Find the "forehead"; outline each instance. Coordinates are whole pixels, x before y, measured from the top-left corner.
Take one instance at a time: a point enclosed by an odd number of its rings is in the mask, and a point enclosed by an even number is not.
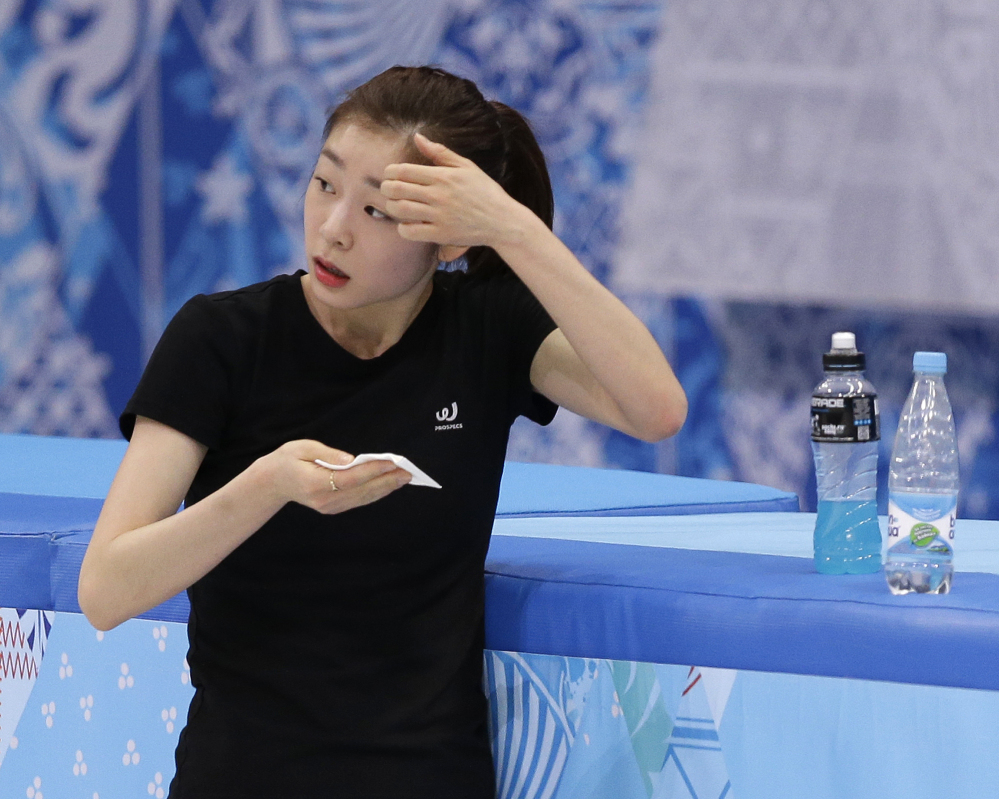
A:
[[[324,144],[321,156],[340,162],[336,165],[348,170],[358,169],[368,171],[376,169],[380,172],[388,164],[411,160],[411,136],[397,131],[365,125],[351,121],[337,126],[331,131]]]

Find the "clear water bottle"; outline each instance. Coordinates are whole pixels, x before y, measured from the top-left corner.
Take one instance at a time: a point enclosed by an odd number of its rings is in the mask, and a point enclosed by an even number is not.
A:
[[[818,510],[814,535],[814,554],[816,569],[825,574],[859,574],[877,572],[881,566],[881,537],[876,505],[879,420],[876,389],[864,376],[865,356],[856,349],[855,334],[848,332],[833,333],[831,351],[823,355],[824,380],[814,389],[811,402],[812,446],[816,472]]]
[[[892,593],[948,593],[953,573],[953,553],[959,474],[956,433],[951,408],[943,379],[947,366],[946,354],[937,352],[916,352],[913,358],[914,382],[902,411],[893,447],[889,476],[888,548],[884,572]]]

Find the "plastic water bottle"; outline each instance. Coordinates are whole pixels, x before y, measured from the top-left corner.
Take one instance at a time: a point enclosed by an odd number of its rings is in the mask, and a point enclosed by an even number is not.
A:
[[[825,574],[856,574],[877,572],[881,566],[881,537],[876,504],[879,421],[876,389],[864,376],[865,356],[856,349],[855,334],[848,332],[833,333],[831,351],[823,356],[824,379],[814,390],[811,402],[812,446],[816,472],[818,510],[814,535],[814,554],[816,569]]]
[[[937,352],[916,352],[913,358],[914,382],[902,411],[893,447],[889,476],[888,548],[884,573],[892,593],[948,593],[951,584],[953,571],[953,553],[959,474],[956,433],[951,408],[943,379],[947,366],[946,354]]]

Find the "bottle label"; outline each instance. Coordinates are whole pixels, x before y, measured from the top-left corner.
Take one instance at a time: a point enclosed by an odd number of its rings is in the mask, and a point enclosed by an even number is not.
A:
[[[933,543],[939,537],[953,549],[956,521],[956,494],[892,494],[889,499],[887,545],[889,549],[901,541],[907,541],[912,547],[934,551],[941,545]]]
[[[817,442],[858,443],[880,440],[877,394],[860,394],[849,396],[813,396],[811,400],[811,419],[812,425],[811,440]]]

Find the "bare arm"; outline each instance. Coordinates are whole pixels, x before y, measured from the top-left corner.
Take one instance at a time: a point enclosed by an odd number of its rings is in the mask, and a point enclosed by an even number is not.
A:
[[[583,267],[567,247],[529,209],[512,199],[499,185],[468,160],[418,134],[413,140],[434,165],[394,164],[386,168],[382,191],[389,199],[385,210],[400,222],[399,231],[403,238],[440,243],[450,258],[457,257],[467,246],[484,245],[492,247],[525,283],[559,327],[543,342],[532,363],[531,380],[535,388],[558,404],[638,438],[654,442],[678,432],[688,412],[686,396],[656,341],[638,318]]]
[[[524,220],[509,242],[497,245],[496,251],[517,273],[559,326],[541,344],[531,365],[531,383],[541,393],[563,407],[643,440],[657,441],[675,434],[682,427],[687,411],[686,395],[654,338],[641,321],[581,265],[563,243],[533,214],[521,206]]]
[[[261,458],[227,484],[193,506],[176,513],[206,453],[206,448],[181,432],[139,416],[129,446],[110,489],[79,573],[78,598],[82,611],[96,628],[106,630],[159,604],[200,579],[291,500],[325,513],[336,513],[377,500],[409,481],[409,474],[384,461],[371,462],[336,473],[337,492],[331,491],[328,471],[311,462],[317,458],[336,463],[347,463],[351,456],[314,441],[293,441]]]

